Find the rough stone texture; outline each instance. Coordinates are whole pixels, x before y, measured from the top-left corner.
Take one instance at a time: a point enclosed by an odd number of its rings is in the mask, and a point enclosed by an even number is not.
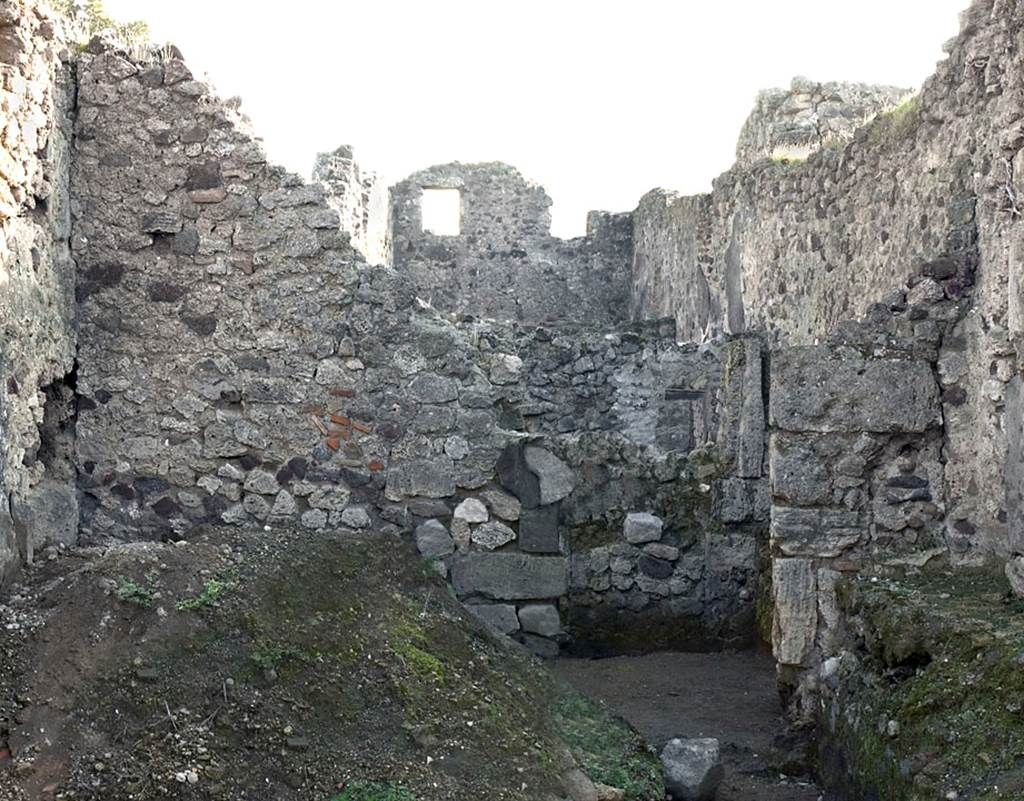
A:
[[[391,188],[391,232],[394,268],[411,279],[419,295],[439,309],[528,323],[571,322],[600,326],[623,321],[628,304],[632,217],[591,211],[585,237],[566,241],[550,236],[550,200],[542,188],[524,179],[515,169],[500,163],[470,164],[453,163],[435,166],[417,173]],[[458,189],[461,199],[461,224],[458,236],[442,236],[423,230],[420,203],[423,188]]]
[[[943,458],[943,415],[939,393],[949,394],[942,368],[942,345],[954,333],[967,301],[951,301],[953,274],[942,281],[926,276],[913,279],[911,288],[894,294],[887,306],[874,308],[864,319],[840,324],[825,345],[777,348],[773,354],[770,384],[771,433],[769,443],[774,609],[774,649],[783,682],[795,690],[795,712],[808,716],[813,707],[813,669],[834,653],[836,633],[842,622],[836,609],[836,578],[877,566],[919,568],[936,558],[955,559],[971,552],[971,530],[946,519],[946,464]]]
[[[74,543],[77,518],[76,500],[69,490],[75,484],[66,446],[72,433],[64,424],[69,412],[63,382],[73,369],[75,353],[74,267],[68,251],[71,207],[67,173],[71,144],[71,118],[75,93],[72,69],[62,58],[61,21],[48,10],[22,0],[9,0],[0,6],[0,586],[22,560],[31,560],[35,550],[49,542]]]
[[[567,573],[565,560],[557,557],[533,556],[514,553],[485,553],[479,552],[461,556],[453,562],[452,577],[456,592],[462,595],[480,595],[492,598],[512,600],[558,597],[567,591]]]
[[[521,607],[518,612],[520,625],[523,631],[547,637],[556,637],[562,633],[560,618],[557,608],[550,604],[528,604]]]
[[[390,243],[387,223],[389,202],[388,190],[374,173],[363,170],[355,160],[351,146],[341,146],[332,152],[317,154],[313,172],[313,180],[325,183],[329,205],[338,213],[342,229],[349,233],[351,243],[370,264],[387,264],[390,259]]]
[[[797,76],[788,89],[768,89],[759,93],[754,108],[741,131],[736,151],[737,165],[747,166],[764,159],[801,159],[824,147],[837,147],[852,139],[857,129],[872,120],[877,114],[890,110],[912,95],[911,89],[841,82],[819,83]]]
[[[419,524],[415,530],[415,539],[417,548],[422,555],[430,557],[446,556],[454,552],[455,544],[451,535],[446,527],[440,521],[431,519]]]
[[[770,393],[770,413],[772,425],[783,430],[835,432],[921,432],[941,421],[938,384],[933,373],[932,365],[925,361],[869,358],[850,348],[823,346],[784,348],[774,355],[772,366],[772,389]]]
[[[624,534],[627,542],[634,545],[658,541],[662,537],[663,519],[646,512],[631,512],[626,515],[624,527]]]
[[[724,768],[721,761],[719,740],[711,738],[683,739],[675,738],[667,743],[661,752],[661,760],[665,775],[665,786],[670,796],[678,801],[713,801],[719,785],[724,777]]]
[[[708,196],[680,197],[658,190],[644,197],[635,213],[632,313],[639,317],[675,316],[682,339],[701,341],[725,332],[759,331],[771,341],[810,345],[825,338],[841,320],[863,317],[914,276],[953,281],[949,291],[958,298],[973,284],[973,306],[944,344],[949,389],[943,396],[947,464],[946,491],[950,520],[971,532],[967,550],[956,561],[977,565],[1008,554],[1007,497],[1002,485],[1007,461],[1006,390],[1020,363],[1014,351],[1012,306],[1021,238],[1017,205],[1024,166],[1022,126],[1022,64],[1017,45],[1024,9],[1017,0],[977,0],[962,17],[962,31],[946,48],[948,55],[914,100],[860,128],[848,143],[820,149],[804,161],[744,163],[719,178]],[[760,135],[747,138],[740,148],[757,156]]]
[[[806,666],[814,646],[818,620],[818,612],[815,571],[812,562],[807,559],[774,559],[773,564],[773,585],[775,613],[773,639],[775,659],[783,666]]]
[[[297,520],[312,533],[345,524],[413,535],[468,602],[489,597],[518,615],[526,602],[561,608],[568,639],[606,645],[624,632],[641,632],[648,645],[738,644],[751,636],[760,554],[771,527],[777,653],[791,684],[833,648],[838,577],[870,565],[914,569],[937,557],[968,566],[1024,554],[1021,356],[1024,352],[1020,178],[1024,173],[1023,83],[1017,45],[1024,18],[1019,0],[976,0],[945,62],[918,99],[852,133],[856,123],[894,100],[894,91],[798,83],[786,95],[763,95],[740,141],[740,165],[699,198],[646,195],[634,215],[591,214],[588,237],[566,242],[550,237],[547,195],[506,165],[445,165],[420,172],[393,189],[387,224],[379,221],[384,194],[344,147],[319,159],[313,185],[268,164],[234,102],[221,102],[171,53],[130,54],[96,41],[65,65],[47,13],[20,2],[4,2],[0,21],[4,119],[0,147],[0,576],[47,541],[186,537],[201,522],[262,526]],[[461,234],[448,238],[421,231],[420,198],[424,187],[461,191]],[[625,516],[647,509],[665,521],[659,541],[629,541]],[[803,163],[756,160],[786,146],[824,145]],[[551,654],[558,644],[531,631],[519,634],[530,647]],[[766,450],[766,390],[770,398],[771,444]],[[622,325],[626,308],[648,321]]]
[[[511,634],[519,630],[520,625],[515,606],[510,604],[467,603],[466,607],[486,624],[500,633],[505,634]]]

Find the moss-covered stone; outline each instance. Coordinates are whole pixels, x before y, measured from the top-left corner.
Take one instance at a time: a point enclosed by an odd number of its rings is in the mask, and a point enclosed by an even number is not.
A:
[[[1011,598],[1003,579],[981,574],[936,576],[897,581],[866,577],[847,584],[839,596],[850,619],[854,648],[826,682],[821,723],[822,774],[845,799],[877,798],[886,801],[932,801],[953,796],[962,799],[1019,799],[1024,758],[1024,604]]]

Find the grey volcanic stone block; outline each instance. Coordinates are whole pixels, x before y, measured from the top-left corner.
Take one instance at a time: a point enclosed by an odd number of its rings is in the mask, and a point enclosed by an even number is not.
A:
[[[540,504],[549,504],[554,503],[568,496],[574,490],[576,478],[573,472],[563,461],[546,449],[535,446],[526,446],[524,450],[525,461],[529,469],[539,478]]]
[[[939,389],[930,364],[925,361],[865,358],[859,351],[848,347],[805,346],[780,349],[773,357],[771,376],[770,414],[772,425],[790,431],[845,432],[922,432],[941,423]]]
[[[630,544],[639,544],[661,540],[663,525],[661,518],[646,512],[632,512],[627,514],[624,527],[625,538]]]
[[[518,631],[520,626],[515,606],[510,604],[465,604],[466,608],[473,614],[491,628],[502,634],[509,634]]]
[[[555,637],[562,633],[561,620],[557,608],[551,604],[527,604],[520,608],[518,615],[520,625],[523,631],[547,637]]]
[[[568,564],[566,559],[558,557],[533,556],[519,553],[479,553],[466,554],[455,560],[452,569],[452,579],[455,590],[460,595],[478,594],[500,600],[535,599],[559,597],[568,590]]]
[[[457,382],[451,378],[431,373],[424,373],[415,377],[409,384],[409,392],[412,398],[418,402],[433,404],[450,402],[458,398],[459,388]]]
[[[453,553],[455,549],[454,540],[446,527],[439,520],[432,519],[424,522],[417,526],[414,533],[417,549],[425,556],[444,556]]]
[[[669,741],[661,753],[661,760],[665,775],[665,783],[666,789],[676,801],[713,801],[719,785],[724,777],[724,768],[721,762],[719,741],[713,738],[683,739],[676,738]]]
[[[77,544],[79,515],[78,501],[75,489],[72,485],[49,480],[45,480],[21,497],[15,496],[12,505],[12,513],[15,529],[26,532],[28,541],[35,547],[53,543],[72,545]]]
[[[445,455],[429,459],[420,459],[397,463],[391,466],[387,474],[386,495],[391,500],[400,500],[406,496],[420,496],[430,498],[442,498],[454,494],[456,487],[453,461]]]
[[[524,552],[556,554],[560,552],[560,541],[558,528],[559,512],[558,503],[533,509],[523,509],[520,515],[519,528],[519,546]]]
[[[560,648],[558,643],[553,640],[537,635],[527,633],[522,635],[523,644],[536,655],[545,659],[553,659],[558,657],[560,653]]]
[[[492,521],[474,527],[471,534],[471,539],[473,543],[489,550],[495,550],[516,539],[516,532],[499,521]]]
[[[532,472],[526,461],[524,448],[518,445],[510,445],[504,449],[496,465],[496,471],[501,485],[515,496],[520,502],[524,509],[537,507],[541,502],[540,482],[536,474]]]
[[[771,534],[773,546],[786,556],[836,558],[859,543],[868,532],[867,524],[857,512],[842,510],[825,510],[781,507],[775,506],[772,510]]]
[[[811,559],[775,559],[772,566],[772,584],[775,609],[775,624],[773,632],[773,653],[779,663],[785,665],[803,665],[813,648],[818,619],[817,584],[814,565]]]

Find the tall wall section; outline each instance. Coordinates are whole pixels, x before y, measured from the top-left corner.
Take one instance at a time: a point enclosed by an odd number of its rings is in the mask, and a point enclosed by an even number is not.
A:
[[[553,323],[595,326],[612,325],[627,320],[629,301],[629,267],[632,250],[632,222],[629,214],[590,213],[586,237],[566,241],[550,235],[550,200],[543,188],[524,179],[514,168],[498,163],[472,164],[454,163],[432,167],[411,176],[391,189],[391,232],[394,268],[411,279],[421,297],[440,310],[527,323]],[[422,215],[423,190],[449,189],[459,192],[459,232],[445,236],[424,229]]]
[[[763,332],[771,343],[810,345],[823,340],[840,322],[869,315],[872,303],[886,304],[910,278],[921,275],[943,282],[951,300],[973,290],[973,304],[944,343],[939,360],[943,406],[947,543],[957,563],[976,564],[1021,550],[1011,542],[1010,519],[1019,519],[1019,493],[1005,478],[1019,473],[1019,362],[1011,339],[1020,324],[1010,313],[1011,281],[1019,287],[1021,223],[1018,197],[1024,185],[1024,86],[1019,45],[1024,9],[1020,0],[977,0],[963,16],[961,34],[947,46],[949,54],[918,96],[856,131],[851,142],[823,147],[803,161],[766,160],[741,165],[720,177],[709,195],[683,198],[659,190],[644,196],[635,215],[632,310],[636,317],[674,315],[682,339],[702,341],[720,333]]]
[[[574,303],[565,282],[537,301],[583,321],[589,307],[594,331],[569,331],[559,311],[554,327],[449,318],[423,302],[424,284],[402,266],[367,266],[324,184],[307,184],[268,163],[235,107],[219,100],[176,58],[139,60],[97,42],[78,57],[79,102],[72,181],[76,205],[72,242],[78,267],[79,349],[76,458],[83,540],[187,537],[197,525],[298,526],[314,532],[343,526],[410,536],[482,618],[546,654],[568,640],[600,648],[634,623],[659,627],[683,643],[737,644],[751,638],[759,552],[767,533],[761,350],[753,340],[679,347],[671,321],[619,330],[605,325],[614,310]],[[494,268],[527,265],[553,239],[529,216],[515,224],[497,221]],[[467,190],[462,244],[483,241],[494,204],[474,208]],[[601,230],[621,258],[620,223]],[[639,536],[626,524],[630,514],[650,523]],[[425,243],[395,238],[396,251]],[[601,248],[589,240],[556,247]],[[534,254],[525,260],[500,248]]]
[[[69,251],[71,209],[67,175],[75,91],[72,70],[63,57],[60,23],[42,7],[16,0],[0,3],[0,584],[20,560],[31,559],[33,551],[48,542],[75,542],[77,518],[67,421],[73,411],[69,376],[74,370],[74,268]]]

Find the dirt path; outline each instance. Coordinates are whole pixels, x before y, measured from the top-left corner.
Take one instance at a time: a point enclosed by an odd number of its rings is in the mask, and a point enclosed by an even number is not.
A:
[[[774,735],[782,729],[781,711],[775,687],[773,662],[767,655],[748,652],[734,654],[697,654],[665,653],[598,660],[563,659],[556,662],[554,668],[582,691],[605,700],[659,750],[671,737],[717,737],[721,742],[727,775],[716,801],[819,801],[819,790],[808,782],[783,778],[769,770],[765,758]]]

